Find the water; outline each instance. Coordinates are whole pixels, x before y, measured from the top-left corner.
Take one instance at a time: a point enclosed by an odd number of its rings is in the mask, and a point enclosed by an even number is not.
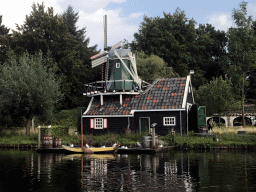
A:
[[[1,175],[0,184],[0,191],[45,191],[49,192],[54,191],[60,191],[64,192],[69,191],[143,191],[240,191],[256,191],[256,152],[226,151],[197,152],[189,151],[182,152],[178,151],[153,155],[119,155],[115,156],[111,155],[100,156],[94,155],[39,154],[34,151],[23,150],[18,150],[0,149],[0,171]]]

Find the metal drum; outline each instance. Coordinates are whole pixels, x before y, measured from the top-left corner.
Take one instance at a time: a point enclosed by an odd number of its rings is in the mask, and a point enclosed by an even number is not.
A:
[[[145,148],[150,148],[151,144],[151,136],[143,136],[142,139],[142,147]]]
[[[49,149],[53,147],[53,139],[51,135],[44,135],[43,138],[43,143],[42,141],[43,148]]]
[[[199,128],[199,133],[208,133],[208,128],[206,127],[203,127]]]
[[[54,138],[54,147],[57,148],[61,148],[61,138]]]

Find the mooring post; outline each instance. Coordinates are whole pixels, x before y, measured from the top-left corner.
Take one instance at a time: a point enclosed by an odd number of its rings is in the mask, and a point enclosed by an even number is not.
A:
[[[41,129],[40,128],[42,127],[38,126],[38,149],[40,149],[40,145],[41,133]]]
[[[156,144],[155,139],[155,128],[152,128],[152,148],[155,148]]]

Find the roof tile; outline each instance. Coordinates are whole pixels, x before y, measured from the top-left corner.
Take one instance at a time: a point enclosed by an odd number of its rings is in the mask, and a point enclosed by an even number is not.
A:
[[[160,109],[177,109],[181,108],[185,90],[185,82],[186,78],[171,78],[167,79],[162,79],[155,81],[149,89],[143,93],[136,95],[123,95],[123,105],[120,106],[120,99],[119,95],[109,95],[103,96],[104,101],[102,107],[100,104],[100,98],[97,96],[95,96],[92,104],[89,110],[86,115],[129,115],[131,110]]]

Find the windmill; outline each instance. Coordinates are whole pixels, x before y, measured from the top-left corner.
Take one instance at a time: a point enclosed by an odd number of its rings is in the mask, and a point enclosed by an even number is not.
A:
[[[112,94],[114,93],[118,94],[126,94],[138,92],[137,93],[141,91],[142,82],[138,75],[137,70],[135,56],[130,49],[123,49],[121,41],[111,47],[111,49],[107,52],[107,27],[106,23],[107,19],[105,14],[104,19],[104,51],[98,54],[91,57],[92,62],[92,68],[99,66],[102,66],[102,77],[101,81],[94,82],[92,83],[86,84],[86,95],[89,96]]]

